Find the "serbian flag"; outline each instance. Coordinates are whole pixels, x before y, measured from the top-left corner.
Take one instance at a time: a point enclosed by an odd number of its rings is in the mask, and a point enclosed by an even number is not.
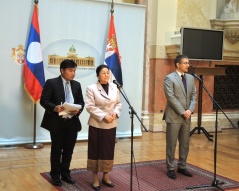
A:
[[[42,90],[45,83],[44,69],[42,55],[40,40],[40,33],[38,19],[38,8],[36,3],[34,7],[31,24],[30,29],[27,46],[26,47],[26,51],[24,63],[23,72],[24,87],[27,93],[34,103],[38,102],[41,96]]]
[[[120,58],[117,42],[115,29],[114,24],[114,18],[113,14],[111,14],[109,30],[107,42],[106,48],[105,59],[105,64],[110,68],[111,72],[111,79],[109,80],[113,81],[115,78],[119,84],[123,85],[122,72]]]

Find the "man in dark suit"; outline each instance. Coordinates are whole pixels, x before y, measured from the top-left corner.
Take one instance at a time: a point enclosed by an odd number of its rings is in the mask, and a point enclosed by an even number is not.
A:
[[[56,186],[61,186],[62,184],[61,180],[74,185],[75,181],[70,175],[70,165],[74,148],[76,141],[77,137],[77,133],[81,130],[81,124],[79,118],[79,116],[82,111],[84,107],[84,101],[81,87],[80,83],[74,80],[76,70],[77,66],[75,62],[67,59],[63,61],[60,65],[60,69],[61,75],[55,78],[47,80],[43,89],[41,98],[40,103],[45,110],[41,126],[42,127],[50,131],[51,141],[51,152],[50,156],[51,168],[50,174],[52,184]],[[69,114],[61,117],[58,113],[64,111],[64,107],[61,104],[65,102],[77,104],[83,108],[76,110],[72,110]]]
[[[186,73],[188,71],[189,63],[188,57],[184,55],[180,55],[175,58],[174,63],[177,71],[175,71],[165,77],[164,82],[164,89],[167,100],[167,103],[164,115],[164,118],[167,124],[166,127],[166,158],[167,172],[167,176],[172,179],[176,179],[176,175],[174,171],[174,160],[176,144],[178,139],[179,145],[179,154],[178,167],[177,172],[182,174],[186,176],[192,177],[191,173],[187,171],[186,166],[186,160],[188,155],[189,149],[190,127],[191,119],[191,115],[194,110],[196,102],[196,89],[193,76]]]

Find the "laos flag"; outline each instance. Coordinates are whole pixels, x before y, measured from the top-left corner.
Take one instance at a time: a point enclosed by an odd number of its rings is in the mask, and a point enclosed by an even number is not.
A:
[[[38,8],[36,4],[35,3],[34,7],[31,24],[30,29],[27,46],[26,47],[26,52],[24,61],[23,72],[24,87],[27,93],[34,103],[38,102],[41,96],[42,90],[45,83],[44,69],[42,55],[40,40],[40,33],[38,19]]]
[[[119,84],[123,85],[122,72],[120,58],[117,42],[115,29],[114,24],[114,18],[113,14],[111,14],[109,30],[107,42],[106,48],[105,59],[105,64],[110,68],[111,72],[111,80],[112,82],[115,78]]]

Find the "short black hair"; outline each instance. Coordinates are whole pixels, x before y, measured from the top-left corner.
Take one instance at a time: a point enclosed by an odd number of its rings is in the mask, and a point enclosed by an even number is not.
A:
[[[183,58],[187,58],[187,59],[189,58],[185,55],[179,55],[175,58],[174,62],[176,69],[177,67],[176,63],[177,65],[177,63],[181,63],[181,62]]]
[[[62,61],[60,65],[60,71],[61,69],[72,68],[76,68],[77,66],[77,65],[74,60],[68,59],[66,59]]]
[[[96,69],[96,74],[98,78],[100,71],[104,68],[108,68],[106,69],[110,70],[108,66],[103,64],[101,65],[99,65]]]

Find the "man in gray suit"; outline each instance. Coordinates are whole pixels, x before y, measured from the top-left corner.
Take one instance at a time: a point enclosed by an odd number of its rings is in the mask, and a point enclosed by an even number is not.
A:
[[[187,73],[189,66],[189,60],[187,56],[183,55],[180,55],[175,58],[174,63],[177,70],[167,75],[164,80],[164,89],[167,100],[167,103],[164,115],[164,118],[167,124],[166,129],[166,158],[167,172],[167,176],[172,179],[176,179],[176,175],[174,171],[174,161],[176,144],[178,139],[179,145],[179,154],[178,167],[177,172],[186,176],[192,177],[191,173],[187,171],[186,166],[186,160],[188,155],[189,149],[190,127],[191,119],[191,115],[194,111],[195,106],[196,102],[196,89],[193,76]]]

